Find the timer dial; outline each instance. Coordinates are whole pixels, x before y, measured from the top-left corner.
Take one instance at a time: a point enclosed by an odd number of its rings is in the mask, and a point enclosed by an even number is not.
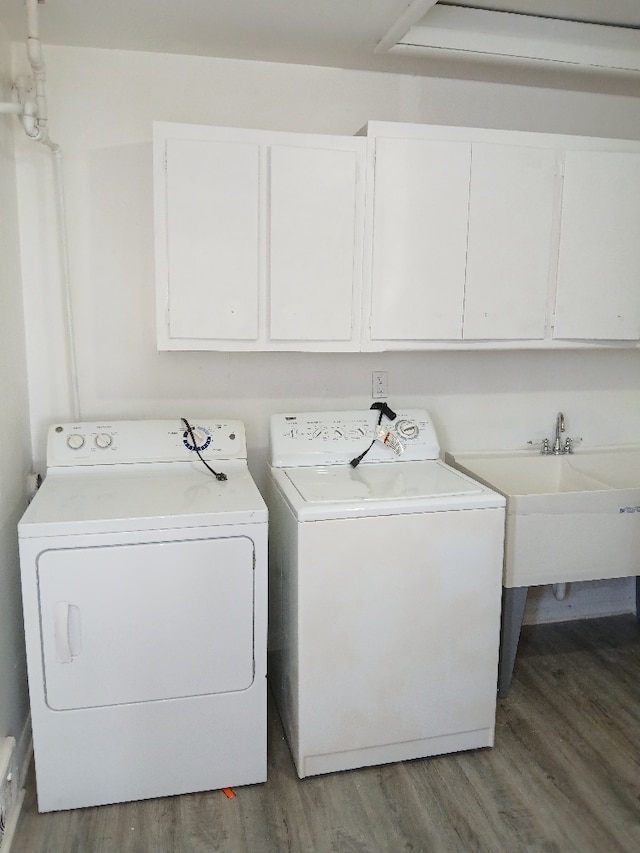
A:
[[[416,438],[419,434],[419,429],[415,421],[407,420],[402,420],[397,423],[396,430],[399,436],[406,439],[411,439]]]
[[[194,426],[191,431],[195,440],[195,446],[189,430],[184,430],[183,435],[183,445],[190,451],[196,451],[201,452],[207,449],[211,443],[212,438],[208,429],[200,426]]]
[[[105,449],[111,446],[113,440],[111,435],[107,433],[99,433],[95,439],[95,443],[98,448]]]

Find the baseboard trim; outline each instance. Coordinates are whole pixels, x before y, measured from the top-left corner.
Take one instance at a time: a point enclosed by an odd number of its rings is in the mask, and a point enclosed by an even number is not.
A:
[[[16,754],[16,763],[18,775],[18,793],[10,813],[7,815],[4,833],[0,847],[0,853],[10,853],[12,844],[26,792],[25,787],[26,779],[33,752],[33,745],[31,719],[30,713],[26,720],[21,734],[16,744],[15,750]]]

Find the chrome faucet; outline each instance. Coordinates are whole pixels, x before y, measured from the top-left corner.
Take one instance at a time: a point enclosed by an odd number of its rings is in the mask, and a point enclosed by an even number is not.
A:
[[[559,412],[556,417],[555,432],[555,438],[552,446],[549,439],[545,438],[542,442],[540,453],[543,455],[561,455],[573,453],[573,440],[570,438],[566,438],[563,445],[561,438],[561,434],[565,431],[565,423],[563,413]]]
[[[561,433],[565,431],[565,426],[563,413],[559,412],[556,419],[555,436],[555,440],[552,449],[552,454],[557,455],[564,453],[561,442]]]

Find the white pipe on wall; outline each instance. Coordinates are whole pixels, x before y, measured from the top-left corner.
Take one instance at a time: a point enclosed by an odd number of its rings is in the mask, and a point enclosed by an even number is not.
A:
[[[77,361],[75,348],[66,217],[61,147],[49,137],[46,92],[46,75],[39,35],[37,0],[25,0],[27,19],[27,56],[32,70],[35,87],[35,101],[27,97],[26,87],[16,87],[22,104],[23,123],[25,131],[29,137],[49,148],[53,154],[54,172],[54,186],[58,231],[58,242],[60,257],[60,268],[64,302],[70,389],[72,401],[72,420],[80,421],[80,411]]]
[[[46,74],[39,34],[37,4],[38,0],[25,0],[27,20],[27,56],[33,77],[29,79],[21,78],[13,87],[19,101],[0,103],[0,113],[21,116],[24,130],[28,137],[46,146],[52,152],[54,168],[54,187],[60,261],[60,270],[63,292],[70,391],[72,402],[72,420],[80,421],[80,405],[70,280],[70,274],[63,173],[62,150],[49,136],[46,94]]]
[[[33,74],[35,85],[36,113],[39,137],[35,137],[40,141],[44,141],[48,137],[47,122],[48,120],[45,87],[46,82],[45,65],[42,56],[41,44],[39,38],[30,34],[27,40],[27,55]],[[27,0],[27,6],[33,5],[33,0]]]
[[[37,0],[25,0],[27,20],[27,56],[31,70],[35,89],[36,119],[36,129],[35,134],[29,134],[32,138],[45,144],[53,150],[54,146],[49,139],[47,124],[48,118],[47,113],[46,90],[46,72],[39,35]]]
[[[27,23],[27,32],[28,38],[32,37],[38,39],[39,37],[39,23],[37,7],[37,0],[32,1],[30,0],[25,0]]]
[[[62,149],[57,145],[52,148],[54,167],[54,177],[58,231],[58,240],[60,256],[60,265],[64,296],[67,353],[69,365],[69,377],[72,402],[72,417],[75,422],[80,421],[80,410],[79,389],[73,318],[73,313],[67,230],[66,211],[64,191]]]

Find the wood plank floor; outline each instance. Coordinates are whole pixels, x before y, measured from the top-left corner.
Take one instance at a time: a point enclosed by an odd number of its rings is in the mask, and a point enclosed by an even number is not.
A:
[[[638,853],[640,849],[640,628],[633,615],[524,628],[510,695],[499,702],[495,748],[298,780],[276,714],[270,705],[268,783],[236,789],[235,800],[216,792],[38,815],[32,774],[30,780],[11,853],[317,853],[598,853]]]

